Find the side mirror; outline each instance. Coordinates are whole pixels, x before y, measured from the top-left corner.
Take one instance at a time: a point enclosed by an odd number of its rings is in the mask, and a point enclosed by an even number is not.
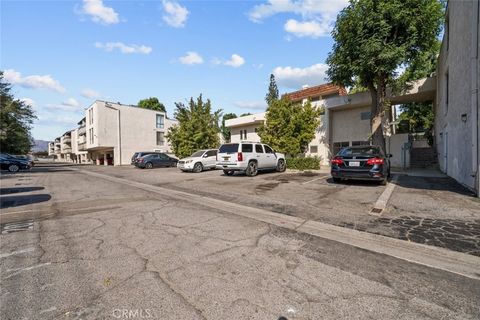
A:
[[[201,157],[206,158],[208,157],[208,154],[206,153]]]

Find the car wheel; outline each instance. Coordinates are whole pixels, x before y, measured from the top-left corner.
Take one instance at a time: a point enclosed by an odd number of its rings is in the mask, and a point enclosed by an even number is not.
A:
[[[223,173],[228,176],[232,176],[234,175],[234,171],[232,170],[223,170]]]
[[[15,173],[19,171],[19,166],[15,164],[11,164],[10,166],[9,164],[8,171],[14,173]]]
[[[153,164],[149,162],[145,164],[145,168],[148,169],[152,169],[153,168]]]
[[[286,165],[284,160],[282,159],[280,159],[277,164],[276,171],[279,172],[284,172],[286,169]]]
[[[341,182],[341,178],[339,178],[333,177],[333,182],[336,183],[340,183]]]
[[[253,177],[257,175],[258,171],[258,167],[257,162],[253,161],[250,161],[248,164],[246,171],[246,175],[250,177]]]
[[[203,167],[201,163],[200,162],[196,162],[198,163],[195,163],[193,170],[193,172],[198,173],[202,172],[203,171]]]

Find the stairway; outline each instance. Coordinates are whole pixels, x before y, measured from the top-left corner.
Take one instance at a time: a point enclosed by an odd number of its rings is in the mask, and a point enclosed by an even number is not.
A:
[[[424,168],[433,166],[437,165],[438,161],[437,159],[437,155],[433,147],[425,147],[423,148],[412,148],[410,151],[410,167]]]

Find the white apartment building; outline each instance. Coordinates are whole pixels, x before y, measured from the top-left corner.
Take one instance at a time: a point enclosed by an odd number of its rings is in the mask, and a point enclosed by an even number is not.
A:
[[[131,158],[135,152],[142,151],[146,151],[171,152],[171,147],[165,136],[168,130],[172,125],[176,124],[176,120],[168,119],[165,113],[157,111],[139,108],[135,106],[96,100],[86,111],[86,146],[89,157],[95,164],[104,164],[123,165],[130,164]]]
[[[317,156],[321,158],[322,165],[329,165],[329,159],[345,146],[369,145],[371,97],[369,93],[365,92],[347,95],[345,89],[331,84],[326,84],[304,89],[286,94],[294,102],[304,103],[309,99],[314,107],[322,107],[325,113],[320,116],[320,125],[316,132],[315,137],[309,144],[305,153],[306,156]],[[265,120],[266,112],[228,120],[224,123],[231,131],[231,142],[237,142],[245,140],[260,142],[260,138],[256,133],[257,129]],[[398,96],[387,95],[393,104],[398,104],[419,101],[433,101],[435,97],[436,85],[436,78],[426,78],[413,83],[410,89]],[[392,166],[401,167],[409,167],[409,155],[403,150],[408,142],[408,134],[394,135],[387,136],[387,151],[393,155],[391,159]],[[395,118],[392,107],[392,121]]]
[[[91,163],[99,165],[125,165],[129,164],[134,153],[140,151],[154,151],[171,153],[171,146],[165,136],[169,128],[177,123],[176,120],[168,119],[164,112],[140,108],[136,106],[97,100],[87,108],[85,117],[79,121],[77,128],[67,132],[53,142],[49,142],[49,155],[53,155],[57,161],[81,163]]]
[[[480,51],[480,5],[478,1],[449,1],[446,12],[444,36],[437,67],[437,97],[435,107],[435,139],[440,167],[442,171],[467,187],[473,190],[480,196],[480,153],[479,144],[480,136],[479,127],[480,123],[479,108],[480,63],[479,59]]]

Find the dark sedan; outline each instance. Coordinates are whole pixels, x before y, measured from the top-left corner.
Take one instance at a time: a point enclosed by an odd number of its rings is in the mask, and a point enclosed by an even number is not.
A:
[[[387,180],[390,175],[390,163],[389,159],[392,155],[384,155],[378,146],[356,146],[343,148],[331,161],[331,172],[334,182],[339,182],[343,179],[372,180],[380,181],[382,184],[386,184]]]
[[[172,157],[164,153],[152,153],[154,154],[149,154],[139,157],[135,159],[135,167],[149,169],[156,167],[176,167],[177,165],[178,159]]]
[[[0,166],[1,170],[7,170],[14,173],[19,171],[20,170],[29,170],[31,167],[29,161],[26,161],[15,158],[11,156],[8,156],[4,154],[0,155]]]

